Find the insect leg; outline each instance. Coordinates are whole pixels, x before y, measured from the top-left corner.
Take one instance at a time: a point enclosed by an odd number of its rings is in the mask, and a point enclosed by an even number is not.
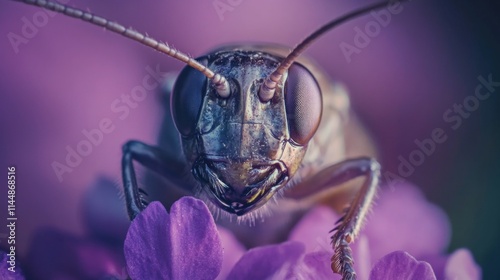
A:
[[[344,216],[336,223],[336,227],[333,229],[332,244],[334,248],[334,254],[331,260],[331,266],[333,271],[342,275],[343,279],[355,279],[356,275],[353,268],[353,264],[352,253],[349,245],[354,239],[360,231],[362,224],[372,203],[378,184],[380,173],[380,166],[376,160],[369,158],[358,158],[344,161],[326,168],[299,184],[303,187],[297,186],[300,192],[291,193],[286,197],[297,199],[302,199],[332,187],[334,187],[360,176],[365,176],[366,178],[361,188],[347,209]]]
[[[165,177],[167,179],[175,183],[181,183],[179,175],[183,173],[185,164],[177,159],[170,157],[162,150],[156,147],[150,146],[138,141],[129,141],[123,146],[122,169],[122,176],[123,180],[128,213],[131,220],[132,220],[146,207],[146,203],[142,198],[141,190],[138,186],[133,163],[134,159],[146,167]]]

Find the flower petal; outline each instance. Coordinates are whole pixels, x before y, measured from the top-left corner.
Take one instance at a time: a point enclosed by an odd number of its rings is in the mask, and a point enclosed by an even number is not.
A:
[[[190,197],[183,197],[172,205],[170,214],[171,222],[171,227],[170,232],[174,250],[173,255],[176,272],[173,279],[212,279],[216,278],[220,271],[223,257],[223,253],[221,241],[213,218],[206,205],[200,200]]]
[[[353,251],[354,263],[354,268],[356,272],[359,279],[368,279],[371,270],[372,262],[371,264],[370,250],[369,241],[367,236],[362,233],[351,247]]]
[[[373,209],[373,214],[369,216],[365,229],[362,231],[369,237],[372,259],[376,260],[393,251],[399,250],[403,250],[420,259],[421,257],[441,253],[446,247],[450,238],[450,223],[445,213],[438,207],[426,201],[421,192],[415,187],[406,183],[396,183],[382,191],[379,199]]]
[[[19,261],[16,258],[15,262],[15,266],[13,267],[12,268],[8,262],[10,258],[5,252],[1,251],[0,252],[0,279],[22,280],[25,279],[23,276],[18,264]]]
[[[330,231],[334,226],[335,222],[341,217],[331,209],[324,206],[318,206],[309,211],[297,224],[291,232],[289,236],[289,240],[301,242],[306,246],[306,253],[313,252],[328,252],[330,255],[326,262],[329,271],[331,272],[330,263],[330,258],[333,254],[333,249],[331,243],[331,235]],[[360,234],[351,246],[354,260],[354,268],[358,274],[358,279],[367,279],[370,272],[371,265],[371,261],[369,243],[369,238],[364,234]]]
[[[432,255],[421,257],[419,257],[419,260],[424,261],[430,264],[433,269],[435,275],[437,279],[445,279],[444,274],[444,272],[447,260],[448,260],[448,256],[446,255],[440,254],[442,255]]]
[[[248,279],[290,279],[295,273],[295,269],[300,260],[305,250],[304,245],[298,242],[289,241],[276,245],[271,245],[254,248],[245,253],[236,264],[230,273],[227,279],[245,280]]]
[[[159,202],[152,202],[132,223],[125,241],[125,255],[131,279],[215,279],[220,272],[222,261],[222,251],[221,242],[213,219],[205,204],[200,200],[190,197],[183,197],[173,204],[169,215]]]
[[[133,220],[129,229],[125,240],[124,251],[129,274],[132,279],[171,279],[172,268],[170,261],[170,255],[171,245],[169,241],[169,235],[170,217],[162,205],[158,202],[152,202],[148,207]]]
[[[218,227],[219,235],[221,239],[223,250],[223,261],[221,271],[217,278],[217,279],[221,280],[226,279],[231,270],[234,266],[244,254],[246,250],[244,247],[236,238],[230,231],[222,227]]]
[[[326,251],[317,251],[305,255],[303,262],[296,271],[297,275],[297,279],[336,280],[341,279],[341,275],[333,273],[331,266],[331,253]]]
[[[459,249],[454,252],[449,258],[446,264],[445,269],[445,279],[455,279],[459,280],[463,279],[472,280],[477,280],[481,279],[481,269],[475,262],[472,255],[469,250],[465,249]]]
[[[409,254],[402,251],[396,251],[385,256],[376,263],[373,268],[370,275],[370,280],[437,280],[430,264],[422,261],[418,261]]]
[[[306,248],[306,252],[327,251],[332,250],[332,247],[330,243],[330,236],[329,232],[334,228],[334,223],[341,217],[331,209],[325,206],[319,206],[314,208],[306,214],[304,216],[291,231],[288,240],[302,242]]]

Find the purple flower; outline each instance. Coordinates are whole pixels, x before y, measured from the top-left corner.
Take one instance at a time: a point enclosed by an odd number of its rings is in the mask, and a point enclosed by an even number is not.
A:
[[[221,270],[223,254],[221,241],[215,224],[211,215],[204,203],[191,197],[184,197],[172,205],[170,215],[159,202],[153,202],[133,221],[126,238],[124,250],[129,273],[132,279],[215,279]]]
[[[291,232],[288,241],[278,244],[257,247],[246,251],[230,232],[222,228],[217,228],[207,208],[203,202],[191,197],[186,197],[175,202],[169,215],[160,203],[153,201],[132,223],[125,242],[125,255],[129,273],[132,279],[311,279],[340,279],[339,275],[333,274],[330,267],[330,259],[333,251],[329,242],[329,232],[338,215],[326,207],[317,207],[310,211],[295,227]],[[448,257],[442,253],[449,241],[449,224],[443,212],[438,208],[428,203],[414,187],[400,183],[382,192],[379,201],[369,222],[352,246],[358,279],[469,279],[480,279],[480,270],[467,250],[463,249],[457,251]]]
[[[432,268],[429,263],[422,261],[418,261],[409,254],[402,251],[396,251],[389,254],[377,262],[371,272],[370,276],[370,280],[376,280],[399,279],[403,280],[408,279],[423,280],[427,279],[431,280],[436,278]]]

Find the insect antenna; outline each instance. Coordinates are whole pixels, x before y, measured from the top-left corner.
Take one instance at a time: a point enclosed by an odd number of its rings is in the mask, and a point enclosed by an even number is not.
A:
[[[316,40],[327,32],[345,22],[360,16],[364,15],[369,12],[375,10],[385,7],[395,0],[390,0],[388,1],[380,2],[351,12],[329,22],[318,29],[307,37],[293,49],[289,55],[279,64],[277,69],[265,79],[260,88],[259,93],[260,98],[265,101],[270,100],[274,95],[276,87],[279,82],[285,73],[299,55],[303,52]]]
[[[185,63],[204,74],[212,83],[221,97],[228,97],[230,93],[229,83],[225,77],[219,74],[214,72],[191,57],[171,47],[168,44],[161,42],[146,35],[130,28],[127,28],[120,24],[85,11],[54,2],[42,0],[12,0],[27,4],[40,7],[63,14],[67,16],[79,19],[104,28],[110,31],[117,33],[170,56]]]

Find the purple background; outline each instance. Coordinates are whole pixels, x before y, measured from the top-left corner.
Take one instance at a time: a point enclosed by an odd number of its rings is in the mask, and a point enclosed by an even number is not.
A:
[[[422,188],[429,199],[444,208],[451,218],[453,230],[451,248],[469,247],[484,270],[485,279],[500,277],[500,273],[492,267],[498,257],[500,226],[498,198],[500,141],[498,126],[499,89],[479,105],[478,109],[454,132],[443,119],[444,112],[474,93],[478,76],[493,74],[493,80],[500,80],[499,55],[499,21],[495,16],[497,10],[486,2],[475,5],[458,2],[413,1],[403,4],[403,12],[393,16],[389,25],[382,28],[379,34],[348,63],[339,47],[342,42],[353,44],[355,26],[362,28],[373,19],[370,15],[346,24],[317,41],[306,53],[314,59],[336,80],[343,82],[350,91],[354,108],[372,133],[380,150],[381,160],[385,170],[398,174],[399,156],[406,158],[416,147],[414,140],[428,138],[434,128],[443,128],[448,137],[408,179]],[[121,145],[129,138],[155,144],[164,110],[159,101],[159,93],[150,93],[123,121],[110,108],[111,103],[141,83],[146,67],[159,65],[163,71],[180,70],[183,65],[173,59],[97,27],[59,15],[50,18],[26,44],[19,45],[17,54],[8,39],[9,32],[22,35],[23,17],[33,23],[33,15],[40,15],[40,9],[4,0],[0,4],[0,115],[0,155],[2,168],[14,164],[17,168],[17,247],[21,255],[25,255],[35,230],[48,226],[82,235],[81,198],[100,174],[120,181]],[[157,1],[150,3],[111,1],[69,1],[72,6],[83,8],[171,43],[177,48],[196,57],[215,47],[234,42],[270,42],[293,46],[320,25],[370,1],[243,1],[219,18],[212,1]],[[63,175],[63,181],[59,182],[51,166],[52,161],[64,162],[68,145],[74,148],[84,137],[81,131],[97,128],[103,118],[111,119],[115,127],[72,172]],[[6,220],[6,184],[2,183],[0,206],[0,219]],[[1,239],[0,247],[6,247],[6,239]]]

